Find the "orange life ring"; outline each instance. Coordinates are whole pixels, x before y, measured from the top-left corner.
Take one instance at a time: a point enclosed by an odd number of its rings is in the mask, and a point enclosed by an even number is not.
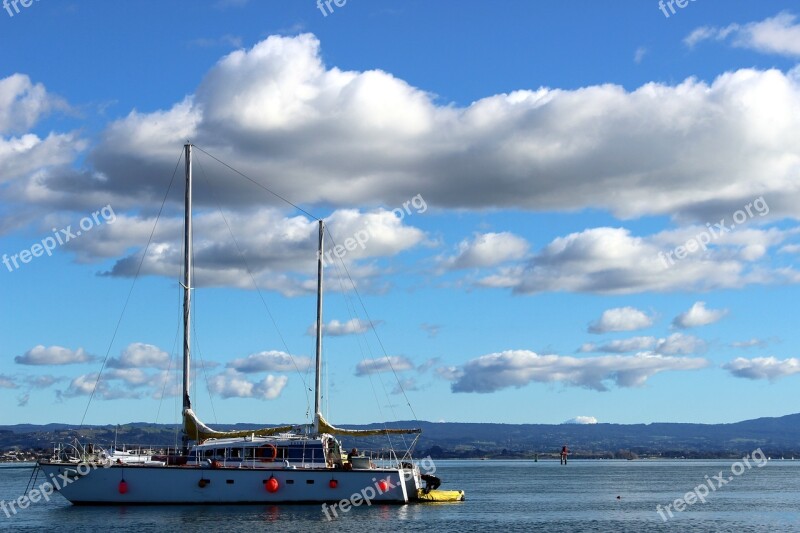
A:
[[[257,448],[256,455],[258,460],[264,462],[270,462],[274,461],[277,457],[277,447],[272,444],[266,444]],[[263,454],[265,449],[269,449],[267,448],[271,448],[272,452],[271,457],[264,456]]]

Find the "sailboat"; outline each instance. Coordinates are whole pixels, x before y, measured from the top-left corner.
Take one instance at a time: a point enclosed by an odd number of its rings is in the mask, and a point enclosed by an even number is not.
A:
[[[87,446],[71,446],[72,454],[64,454],[64,448],[57,449],[52,458],[39,461],[38,466],[62,496],[75,505],[161,504],[322,503],[341,502],[352,498],[360,501],[403,503],[417,501],[463,500],[463,491],[427,491],[423,485],[427,477],[407,452],[402,458],[393,453],[383,464],[369,456],[345,452],[337,436],[367,437],[390,434],[420,434],[420,429],[342,429],[329,424],[322,415],[321,394],[324,223],[320,219],[317,273],[315,392],[313,424],[286,426],[240,431],[217,431],[204,424],[193,410],[190,397],[191,343],[192,237],[192,144],[185,144],[185,217],[184,240],[182,407],[183,425],[183,447],[178,454],[156,455],[128,454]]]

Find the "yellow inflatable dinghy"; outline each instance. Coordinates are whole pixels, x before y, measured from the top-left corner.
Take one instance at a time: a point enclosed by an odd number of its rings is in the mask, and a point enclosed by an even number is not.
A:
[[[426,493],[424,489],[418,489],[417,494],[417,498],[419,501],[430,502],[457,502],[465,500],[465,494],[463,490],[451,490],[447,491],[443,490],[431,490]]]

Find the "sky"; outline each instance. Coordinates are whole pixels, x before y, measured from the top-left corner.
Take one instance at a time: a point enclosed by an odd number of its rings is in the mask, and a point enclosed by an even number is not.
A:
[[[0,425],[25,423],[112,424],[179,421],[184,143],[194,143],[193,408],[206,423],[305,423],[312,416],[317,218],[326,223],[323,401],[325,416],[336,425],[402,420],[522,423],[722,423],[797,413],[800,335],[792,317],[800,291],[798,204],[800,200],[800,11],[790,1],[436,1],[350,0],[318,4],[311,0],[223,0],[114,2],[37,0],[28,6],[10,1],[0,11],[0,291]]]

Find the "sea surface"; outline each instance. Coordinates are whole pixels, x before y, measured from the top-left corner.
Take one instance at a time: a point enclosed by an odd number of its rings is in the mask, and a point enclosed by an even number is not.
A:
[[[94,532],[99,531],[130,532],[192,531],[215,532],[277,531],[281,533],[327,531],[386,533],[397,531],[492,532],[532,531],[561,532],[639,532],[662,531],[691,532],[729,531],[738,533],[757,532],[800,532],[800,460],[774,458],[761,467],[728,461],[673,460],[667,461],[641,460],[630,461],[574,460],[564,467],[556,461],[436,461],[436,475],[443,479],[442,489],[465,489],[468,500],[462,503],[360,506],[329,521],[319,505],[293,505],[74,507],[56,494],[50,502],[40,502],[9,516],[0,509],[0,529],[18,531]],[[0,468],[0,500],[11,501],[23,494],[33,471],[32,467],[4,466]],[[688,493],[703,494],[713,484],[704,502],[694,501],[681,512],[674,510],[674,502]],[[672,503],[672,517],[663,509]]]

